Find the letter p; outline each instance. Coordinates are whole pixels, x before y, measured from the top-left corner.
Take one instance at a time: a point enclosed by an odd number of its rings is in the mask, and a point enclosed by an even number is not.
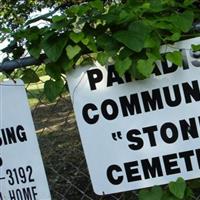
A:
[[[103,78],[103,74],[102,74],[101,70],[97,69],[90,69],[92,70],[88,70],[87,73],[90,86],[91,91],[92,90],[96,90],[96,83],[100,82]]]

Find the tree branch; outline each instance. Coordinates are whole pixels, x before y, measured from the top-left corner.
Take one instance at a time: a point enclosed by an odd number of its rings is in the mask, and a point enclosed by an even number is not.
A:
[[[47,58],[45,54],[41,54],[40,58],[38,59],[36,59],[30,56],[31,57],[27,57],[23,58],[10,61],[6,61],[0,64],[0,72],[12,70],[20,68],[23,68],[29,66],[35,65],[39,65],[45,62],[43,61]],[[193,26],[193,30],[198,31],[196,32],[200,32],[200,21],[196,23]]]
[[[46,58],[46,55],[44,54],[42,54],[39,59],[36,59],[32,57],[27,57],[23,58],[10,61],[6,61],[0,64],[0,72],[13,70],[15,69],[27,67],[27,66],[38,65],[42,64]]]
[[[40,20],[48,20],[48,17],[52,16],[52,15],[58,11],[58,10],[63,9],[67,7],[69,7],[75,4],[71,2],[67,2],[65,3],[64,3],[55,8],[54,10],[50,12],[45,14],[29,20],[23,25],[25,26],[30,25],[32,23],[36,22]]]

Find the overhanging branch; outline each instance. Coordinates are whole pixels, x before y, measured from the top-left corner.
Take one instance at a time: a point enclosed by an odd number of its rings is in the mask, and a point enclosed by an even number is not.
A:
[[[27,57],[14,60],[10,61],[6,61],[0,64],[0,72],[14,70],[14,69],[23,68],[28,67],[26,66],[38,65],[42,64],[46,58],[46,55],[45,54],[41,54],[40,58],[38,59],[36,59],[30,56],[31,57]],[[193,25],[193,30],[200,32],[200,22],[198,22]]]
[[[55,8],[54,10],[50,12],[45,14],[29,20],[25,23],[25,26],[29,25],[40,20],[48,20],[48,17],[53,16],[53,14],[55,14],[58,10],[66,8],[71,6],[75,4],[71,2],[67,2],[65,3],[64,3]]]
[[[10,61],[6,61],[0,64],[0,72],[6,71],[4,72],[20,68],[24,68],[28,66],[37,65],[39,65],[43,63],[46,57],[46,55],[42,54],[39,59],[36,59],[32,57],[27,57],[23,58]]]

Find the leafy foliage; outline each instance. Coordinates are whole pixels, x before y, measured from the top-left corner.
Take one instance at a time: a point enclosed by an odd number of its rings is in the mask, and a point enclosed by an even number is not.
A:
[[[166,54],[166,56],[167,60],[168,60],[177,65],[177,66],[181,66],[182,64],[182,55],[180,51],[173,51],[175,52],[170,52]]]
[[[89,59],[96,60],[103,65],[107,64],[110,61],[115,63],[115,67],[120,76],[123,76],[127,71],[137,79],[149,77],[153,71],[155,61],[161,59],[160,50],[160,46],[164,44],[172,44],[177,41],[200,35],[199,33],[192,29],[192,25],[200,20],[200,15],[199,9],[200,5],[199,0],[138,0],[134,1],[130,0],[125,0],[116,2],[111,0],[103,1],[99,0],[85,1],[76,1],[64,2],[61,0],[50,1],[52,0],[34,1],[36,0],[21,1],[11,0],[7,1],[1,0],[0,5],[1,9],[0,14],[0,41],[7,39],[11,42],[5,49],[1,50],[14,59],[20,58],[27,48],[30,55],[37,59],[41,58],[41,54],[45,54],[45,58],[43,61],[46,66],[42,74],[46,73],[51,79],[46,81],[44,87],[45,94],[50,101],[54,101],[62,92],[64,88],[64,81],[62,75],[69,71],[77,65],[80,65]],[[192,194],[192,190],[188,187],[183,179],[180,178],[175,182],[170,183],[168,187],[162,188],[157,186],[150,189],[141,190],[139,193],[139,200],[168,200],[191,199]],[[182,56],[178,49],[166,54],[166,58],[171,62],[178,66],[182,66]],[[40,80],[37,75],[31,68],[23,71],[22,79],[26,82],[36,82]],[[29,14],[46,7],[52,8],[53,11],[33,19],[29,19]],[[200,44],[195,44],[191,47],[193,51],[200,51]],[[39,27],[33,24],[37,23],[41,20],[48,22],[41,27]]]
[[[22,4],[16,1],[9,1],[13,4],[12,9],[6,2],[2,1],[2,11],[0,19],[2,23],[1,32],[11,39],[10,44],[3,51],[15,59],[20,58],[26,49],[34,58],[39,59],[42,51],[46,56],[45,65],[46,63],[45,72],[51,79],[45,83],[45,92],[48,99],[52,101],[61,93],[62,75],[69,71],[75,66],[84,62],[90,58],[98,60],[103,65],[107,64],[110,60],[115,62],[115,68],[121,77],[127,70],[138,79],[149,77],[154,69],[154,62],[161,58],[159,50],[162,44],[173,43],[179,40],[188,38],[198,34],[192,30],[192,24],[200,18],[199,7],[198,1],[183,0],[177,1],[173,0],[169,1],[165,0],[152,1],[152,0],[133,1],[129,0],[117,3],[110,1],[104,2],[99,0],[95,0],[80,4],[65,4],[63,7],[63,2],[58,0],[54,2],[47,0],[38,3],[35,1],[27,1]],[[46,3],[49,7],[61,6],[60,14],[51,13],[32,20],[28,19],[29,13],[44,8]],[[180,66],[182,65],[182,59],[181,52],[177,51],[167,53],[166,58],[173,63]],[[23,79],[27,82],[28,80],[34,82],[39,80],[32,70],[29,69],[24,71]],[[36,22],[41,19],[49,22],[41,28],[30,24]],[[194,51],[199,51],[199,43],[192,46]],[[16,19],[19,14],[19,20]],[[18,6],[18,10],[14,7]],[[3,21],[7,18],[7,22]]]
[[[193,193],[191,189],[187,186],[185,181],[181,178],[179,178],[174,182],[170,182],[168,188],[162,188],[159,186],[154,186],[153,188],[149,189],[144,189],[139,192],[139,200],[181,200],[179,199],[186,200],[191,200],[193,196]]]
[[[140,191],[139,194],[139,200],[161,200],[163,195],[163,191],[161,187],[160,186],[156,186],[154,187],[149,190],[145,189]]]
[[[176,182],[171,182],[169,185],[169,189],[172,194],[179,199],[183,199],[185,192],[186,188],[186,184],[184,180],[182,178],[178,178]]]
[[[41,51],[45,53],[47,58],[46,63],[46,73],[52,78],[45,84],[45,88],[51,89],[53,94],[49,94],[50,90],[45,89],[47,97],[51,100],[55,99],[60,93],[60,88],[55,86],[61,78],[62,74],[68,71],[77,64],[81,64],[87,56],[97,59],[103,66],[110,60],[114,60],[116,69],[121,77],[127,71],[136,76],[135,78],[144,78],[150,76],[154,67],[154,63],[159,57],[159,53],[160,45],[166,43],[172,43],[181,39],[187,37],[187,33],[191,35],[192,24],[199,18],[198,5],[197,1],[170,1],[160,0],[155,3],[151,0],[138,2],[126,1],[116,4],[111,1],[106,4],[99,0],[95,0],[87,3],[72,6],[62,10],[58,15],[51,16],[47,15],[37,19],[45,19],[50,23],[40,29],[36,26],[24,26],[24,23],[29,25],[31,21],[25,22],[28,18],[28,14],[33,11],[32,7],[36,9],[40,9],[45,6],[43,4],[51,1],[43,1],[39,5],[34,1],[27,1],[21,9],[19,3],[12,1],[19,6],[19,12],[26,9],[26,17],[17,24],[17,30],[5,23],[1,30],[13,38],[8,47],[3,51],[12,55],[14,59],[19,58],[24,54],[24,43],[31,56],[37,59],[40,57]],[[182,59],[181,55],[179,51],[167,53],[166,58],[170,61],[177,65],[181,65]],[[2,5],[3,10],[1,15],[2,19],[6,17],[12,20],[10,10],[5,11],[8,6],[3,0]],[[31,70],[24,71],[24,80],[30,79],[30,81],[36,81],[37,79]],[[199,44],[192,47],[195,51],[199,50]],[[57,1],[58,5],[62,3],[62,1]],[[21,13],[22,19],[25,13]],[[175,12],[168,12],[173,9]],[[15,5],[13,8],[15,14]],[[163,13],[158,15],[159,12]]]
[[[51,88],[54,92],[57,81],[62,80],[62,75],[69,71],[74,67],[90,59],[97,60],[103,65],[107,64],[110,61],[115,63],[116,70],[122,77],[127,70],[138,79],[149,77],[154,69],[154,64],[156,60],[161,59],[160,52],[160,45],[173,43],[179,40],[190,38],[199,34],[192,29],[192,24],[200,20],[199,1],[195,0],[169,0],[157,0],[159,1],[145,0],[137,1],[125,0],[120,2],[95,0],[82,2],[82,1],[63,2],[59,0],[53,2],[49,0],[45,0],[38,3],[35,1],[26,1],[22,6],[20,2],[10,1],[13,5],[12,10],[16,15],[21,17],[21,21],[13,20],[14,19],[11,15],[11,9],[6,1],[1,1],[2,7],[1,20],[2,24],[1,31],[6,37],[11,39],[11,43],[3,51],[15,59],[21,57],[26,49],[34,58],[39,59],[43,52],[46,56],[44,62],[46,65],[46,72],[51,78],[44,88]],[[28,15],[35,10],[39,10],[45,7],[45,4],[50,7],[56,10],[33,19],[28,19]],[[166,57],[169,61],[181,66],[182,62],[182,58],[180,52],[176,51],[167,53]],[[50,96],[47,89],[45,94],[52,100],[61,93],[59,87],[57,87],[59,91]],[[42,19],[48,22],[41,27],[32,24]],[[12,26],[8,23],[4,22],[3,19],[11,20],[17,26]],[[199,43],[192,46],[194,51],[199,51]],[[25,77],[29,77],[26,72]],[[19,10],[14,9],[18,6]],[[59,12],[56,11],[59,7]],[[78,2],[78,4],[73,3]]]

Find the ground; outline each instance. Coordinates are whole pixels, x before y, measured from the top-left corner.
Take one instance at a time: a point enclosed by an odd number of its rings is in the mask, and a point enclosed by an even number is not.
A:
[[[109,195],[104,197],[95,195],[92,188],[82,148],[73,110],[69,94],[63,97],[59,98],[59,100],[54,103],[49,103],[45,100],[41,100],[38,105],[31,100],[33,118],[38,137],[44,163],[53,200],[100,200],[110,200],[114,199],[118,200],[129,199],[128,196],[132,196],[133,198],[134,193],[120,194],[116,196]],[[40,91],[34,89],[30,92],[35,94]]]

